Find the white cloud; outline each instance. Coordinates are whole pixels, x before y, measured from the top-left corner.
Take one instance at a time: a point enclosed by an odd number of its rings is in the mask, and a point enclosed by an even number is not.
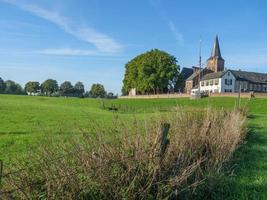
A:
[[[178,31],[174,23],[172,22],[174,21],[169,20],[168,25],[170,30],[177,41],[180,45],[184,43],[184,38],[182,33]]]
[[[95,46],[99,51],[109,53],[115,53],[120,51],[123,49],[123,45],[119,43],[109,36],[103,33],[101,33],[97,31],[90,27],[86,27],[84,28],[82,27],[74,28],[78,26],[73,26],[73,25],[70,20],[65,17],[54,11],[47,10],[38,6],[30,4],[22,3],[16,0],[1,0],[3,1],[18,7],[21,9],[31,13],[39,17],[55,24],[69,34],[70,34],[81,40],[89,43]]]
[[[58,49],[45,49],[38,52],[39,53],[47,55],[52,55],[69,56],[87,56],[98,55],[98,53],[96,51],[88,50],[75,49],[69,48],[62,48]]]

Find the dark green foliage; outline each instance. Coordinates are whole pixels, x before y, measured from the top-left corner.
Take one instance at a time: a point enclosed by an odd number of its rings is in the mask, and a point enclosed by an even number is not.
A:
[[[0,76],[0,93],[4,93],[5,91],[6,86],[4,81]]]
[[[60,94],[63,96],[69,96],[73,95],[74,91],[74,87],[72,85],[70,81],[67,81],[63,82],[60,86],[59,91],[60,89]]]
[[[75,95],[79,97],[82,97],[85,91],[84,86],[84,84],[82,82],[78,81],[74,86]]]
[[[124,78],[123,83],[122,93],[127,94],[132,88],[136,88],[137,92],[142,94],[149,93],[160,93],[167,92],[173,89],[176,82],[179,76],[179,72],[180,68],[175,57],[163,51],[155,49],[138,56],[133,59],[126,64],[125,69],[126,69]]]
[[[30,82],[26,83],[25,87],[25,91],[31,93],[37,93],[39,91],[40,87],[40,83],[35,81],[28,81]]]
[[[58,91],[58,84],[56,80],[50,79],[48,79],[41,84],[41,89],[43,93],[50,96],[54,93]]]
[[[93,84],[91,87],[91,89],[89,93],[90,97],[97,98],[104,98],[106,96],[106,92],[104,86],[98,83],[97,84]]]
[[[15,83],[15,82],[11,80],[7,80],[6,82],[5,80],[5,93],[8,94],[24,94],[23,88],[17,83]]]

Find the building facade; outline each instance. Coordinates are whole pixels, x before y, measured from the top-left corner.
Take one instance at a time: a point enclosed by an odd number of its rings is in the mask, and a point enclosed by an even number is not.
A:
[[[219,72],[211,73],[206,75],[201,79],[200,86],[200,91],[202,91],[208,93],[217,93],[242,92],[267,92],[267,74],[261,73],[250,72],[238,70],[227,70],[223,72]]]

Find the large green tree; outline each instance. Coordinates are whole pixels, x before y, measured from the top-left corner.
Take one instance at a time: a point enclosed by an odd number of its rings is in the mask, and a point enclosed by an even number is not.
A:
[[[41,89],[43,93],[50,96],[52,94],[58,91],[58,84],[56,80],[50,79],[48,79],[41,84]]]
[[[61,95],[65,96],[69,96],[73,95],[74,91],[74,89],[70,81],[67,81],[63,82],[60,86],[59,90],[60,90]]]
[[[143,54],[139,55],[130,61],[125,65],[125,74],[123,82],[123,86],[122,90],[123,94],[127,94],[132,88],[136,88],[137,92],[142,94],[147,93],[161,93],[166,92],[173,88],[179,76],[180,68],[175,57],[163,51],[156,49],[147,52]]]
[[[104,86],[98,83],[97,84],[93,84],[91,87],[91,89],[89,93],[91,97],[96,98],[100,97],[101,98],[105,97],[106,93]]]
[[[4,81],[0,76],[0,93],[4,93],[5,91],[6,86]]]
[[[37,93],[40,88],[40,83],[35,81],[30,81],[26,83],[25,87],[25,91],[29,93]]]

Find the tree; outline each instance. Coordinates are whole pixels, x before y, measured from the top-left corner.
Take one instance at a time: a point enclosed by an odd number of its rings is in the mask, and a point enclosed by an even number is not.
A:
[[[137,93],[142,93],[140,94],[149,93],[167,92],[173,88],[179,75],[180,66],[177,65],[177,61],[175,57],[163,51],[158,50],[154,49],[143,54],[139,55],[130,61],[125,65],[125,73],[123,82],[123,86],[122,90],[123,94],[127,94],[132,88],[136,88]]]
[[[76,96],[81,97],[82,97],[85,91],[84,86],[85,85],[81,82],[79,81],[75,84],[74,89]]]
[[[69,96],[73,94],[74,93],[74,89],[70,81],[66,81],[64,82],[60,85],[60,89],[58,90],[60,90],[60,94],[64,96]]]
[[[41,89],[44,94],[45,92],[45,95],[47,95],[51,96],[53,93],[58,91],[58,84],[56,80],[50,79],[48,79],[41,84]]]
[[[24,94],[23,89],[19,84],[14,82],[15,81],[10,80],[6,80],[8,81],[5,81],[5,93],[10,94]]]
[[[25,91],[29,93],[37,93],[40,88],[40,83],[38,82],[32,81],[30,81],[26,83],[25,87]]]
[[[4,81],[0,76],[0,93],[4,93],[6,88],[6,86]]]
[[[89,93],[91,97],[95,98],[99,97],[101,98],[105,97],[106,93],[104,86],[100,84],[93,84],[91,87],[91,89]]]

